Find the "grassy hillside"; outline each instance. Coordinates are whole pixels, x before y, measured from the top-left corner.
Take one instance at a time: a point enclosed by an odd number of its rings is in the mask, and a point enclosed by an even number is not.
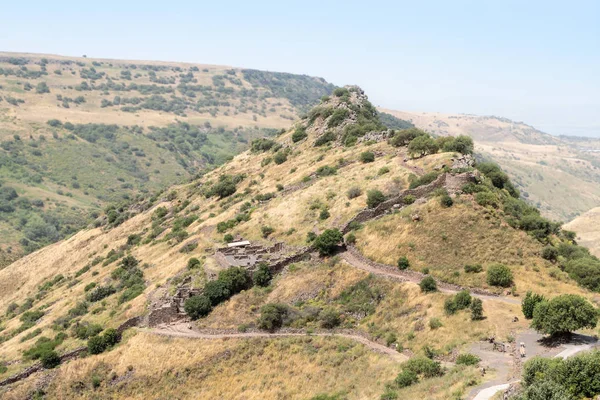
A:
[[[578,240],[580,244],[589,248],[591,252],[597,256],[600,256],[600,207],[596,207],[576,218],[572,221],[565,225],[565,228],[577,232]]]
[[[251,139],[272,135],[295,119],[335,87],[320,78],[209,65],[175,63],[94,59],[48,55],[0,53],[0,223],[0,268],[19,256],[69,235],[93,220],[105,205],[131,200],[160,190],[222,163],[246,148]]]
[[[468,140],[435,140],[417,129],[388,131],[360,88],[349,87],[337,90],[276,138],[252,140],[250,149],[204,175],[126,209],[112,209],[100,219],[102,226],[86,229],[63,241],[50,245],[0,270],[0,340],[0,380],[36,363],[36,359],[88,345],[85,356],[0,389],[3,398],[22,398],[36,393],[47,398],[153,397],[211,398],[376,399],[410,398],[463,399],[483,380],[506,373],[498,364],[482,379],[476,365],[457,364],[457,355],[470,352],[474,343],[491,336],[503,341],[513,341],[529,324],[521,314],[520,298],[530,289],[550,297],[560,293],[578,293],[593,301],[600,269],[597,260],[572,243],[572,237],[522,201],[506,175],[493,165],[479,163],[476,170],[460,153],[473,151]],[[121,340],[111,341],[111,329],[134,316],[147,315],[150,306],[176,292],[183,282],[202,291],[210,303],[194,323],[127,330]],[[266,246],[283,241],[285,254],[305,255],[279,271],[248,272],[223,268],[214,252],[226,243],[241,238]],[[482,301],[484,319],[474,311],[447,308],[456,304],[457,285],[472,288],[469,302]],[[411,366],[428,367],[406,385],[394,377]],[[500,284],[485,278],[501,264],[513,277]],[[391,201],[386,212],[346,226],[356,215],[371,215]],[[347,232],[343,240],[350,250],[353,244],[361,256],[344,249],[337,228]],[[425,275],[439,286],[436,291],[418,281]],[[293,337],[270,335],[270,331],[301,334]],[[389,265],[372,267],[368,259]]]
[[[596,139],[551,136],[521,122],[516,122],[500,117],[457,114],[423,113],[392,111],[387,110],[390,114],[413,123],[418,127],[432,133],[443,136],[467,134],[476,140],[478,153],[500,164],[510,175],[527,200],[538,207],[549,218],[560,221],[569,221],[600,204],[600,145]]]

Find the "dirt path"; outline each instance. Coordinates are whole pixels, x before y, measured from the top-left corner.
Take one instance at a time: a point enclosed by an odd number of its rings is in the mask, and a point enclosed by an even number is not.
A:
[[[213,330],[208,332],[190,329],[191,324],[185,323],[180,323],[159,328],[147,329],[142,329],[142,331],[158,335],[194,339],[203,339],[207,340],[222,339],[272,338],[317,336],[324,337],[340,337],[352,340],[360,343],[366,346],[370,349],[378,353],[387,355],[397,362],[403,362],[409,359],[407,356],[393,349],[368,339],[357,333],[339,332],[317,332],[309,334],[300,332],[279,332],[275,333],[261,332],[249,332],[245,333],[237,332],[220,332]]]
[[[389,279],[393,279],[402,282],[409,282],[418,284],[422,278],[410,271],[403,271],[393,267],[394,266],[377,267],[365,262],[349,251],[344,251],[338,255],[349,264],[354,267]],[[519,300],[506,297],[471,293],[471,296],[486,300],[498,301],[510,304],[522,304]],[[438,285],[438,290],[445,293],[458,293],[459,290],[449,287],[445,283],[437,281]]]

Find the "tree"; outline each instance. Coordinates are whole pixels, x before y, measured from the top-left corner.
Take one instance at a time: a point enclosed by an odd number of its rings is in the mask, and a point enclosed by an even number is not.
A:
[[[190,269],[194,269],[200,267],[201,263],[199,259],[197,258],[190,258],[187,263],[187,268]]]
[[[403,371],[399,373],[395,379],[395,384],[399,387],[397,388],[402,388],[410,386],[418,382],[418,378],[417,374],[413,371],[407,370],[403,370]]]
[[[597,324],[598,318],[597,310],[584,298],[580,296],[571,294],[564,294],[556,297],[549,301],[543,301],[537,304],[534,309],[533,318],[531,326],[535,329],[543,333],[551,335],[570,333],[585,328],[595,328]]]
[[[427,134],[426,132],[417,128],[411,128],[407,129],[401,130],[396,133],[390,141],[391,144],[396,147],[405,146],[409,144],[412,140],[419,136],[426,136]]]
[[[259,328],[264,330],[273,331],[279,328],[283,325],[284,318],[287,313],[287,306],[283,304],[267,304],[261,308],[261,314],[259,318],[258,325]]]
[[[204,289],[204,294],[210,301],[213,306],[215,306],[224,301],[228,299],[231,295],[228,285],[224,282],[218,279],[206,283]]]
[[[51,350],[46,352],[45,352],[41,355],[40,359],[42,366],[46,369],[51,369],[59,365],[61,361],[60,357],[55,351]]]
[[[545,300],[544,296],[528,291],[522,302],[522,311],[526,319],[531,319],[533,318],[535,306]]]
[[[483,319],[483,309],[482,300],[478,298],[474,298],[471,303],[470,309],[471,311],[471,319],[474,321]]]
[[[36,88],[36,92],[39,94],[50,93],[50,91],[48,85],[47,86],[46,82],[41,82],[37,84]]]
[[[317,236],[314,242],[314,246],[319,252],[321,256],[325,256],[333,254],[339,243],[343,240],[343,236],[341,232],[337,229],[328,229],[324,231],[321,235]]]
[[[437,291],[437,284],[434,278],[430,276],[427,276],[423,278],[419,284],[421,291],[425,293],[433,292]]]
[[[212,309],[212,305],[210,300],[204,295],[200,295],[191,297],[185,301],[184,306],[185,312],[189,315],[192,320],[196,320],[209,314]]]
[[[374,162],[375,158],[375,157],[374,153],[370,151],[365,151],[367,152],[362,152],[360,155],[360,159],[362,163],[369,163]]]
[[[487,283],[492,286],[506,287],[510,287],[513,283],[513,276],[510,268],[502,264],[493,264],[488,267],[487,272]]]
[[[449,152],[453,151],[458,152],[464,154],[472,154],[474,150],[474,144],[472,139],[469,136],[461,135],[446,142],[443,147],[443,150]]]
[[[421,157],[427,154],[433,154],[438,151],[438,147],[435,141],[430,136],[426,135],[422,135],[417,137],[410,142],[408,146],[408,151],[411,156],[415,156]]]
[[[405,256],[403,256],[399,258],[397,262],[397,265],[400,270],[405,270],[409,268],[410,267],[410,263],[407,257]]]
[[[381,191],[377,190],[369,190],[367,193],[367,206],[370,208],[374,208],[386,200],[385,196]]]
[[[458,309],[461,310],[468,308],[471,304],[472,300],[472,298],[468,290],[463,290],[461,291],[455,295],[454,299]]]
[[[240,267],[231,267],[227,269],[219,272],[218,280],[224,282],[229,290],[231,295],[238,293],[243,290],[248,289],[251,285],[251,280],[248,274],[244,268]]]
[[[272,278],[272,274],[267,264],[265,263],[261,263],[258,268],[256,272],[254,272],[253,277],[254,284],[258,286],[265,287],[270,284]]]
[[[542,251],[542,258],[543,258],[550,261],[554,261],[558,258],[559,252],[558,254],[558,249],[550,245],[547,245]]]

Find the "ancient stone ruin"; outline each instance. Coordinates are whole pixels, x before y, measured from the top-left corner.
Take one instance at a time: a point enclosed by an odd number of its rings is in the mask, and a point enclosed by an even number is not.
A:
[[[215,258],[222,267],[243,267],[251,271],[255,271],[260,263],[274,264],[283,258],[284,244],[280,242],[269,247],[265,247],[260,245],[253,245],[248,241],[240,241],[231,243],[224,247],[216,250]]]

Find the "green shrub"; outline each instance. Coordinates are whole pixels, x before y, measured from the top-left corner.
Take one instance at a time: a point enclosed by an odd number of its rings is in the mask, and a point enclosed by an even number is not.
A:
[[[284,319],[287,314],[288,310],[287,306],[283,304],[267,304],[261,308],[261,314],[258,321],[258,328],[269,331],[275,331],[283,326]]]
[[[399,258],[397,262],[397,265],[400,270],[405,270],[409,268],[410,267],[410,263],[407,257],[405,256],[403,256]]]
[[[98,335],[99,336],[94,336],[89,339],[87,344],[88,352],[89,353],[93,355],[103,353],[106,349],[106,345],[104,340],[102,336]]]
[[[454,298],[456,305],[458,309],[459,310],[468,309],[471,304],[472,298],[468,290],[462,290],[454,296]]]
[[[418,374],[411,370],[404,370],[398,374],[394,381],[396,385],[400,388],[402,388],[410,386],[418,382]]]
[[[451,315],[455,314],[458,310],[457,304],[456,303],[454,297],[450,297],[452,298],[447,298],[444,303],[444,310],[446,314],[447,315]]]
[[[339,313],[335,309],[331,308],[326,308],[319,313],[319,319],[321,323],[321,327],[325,329],[330,329],[334,328],[339,325],[341,321]]]
[[[430,329],[434,330],[439,328],[443,326],[443,325],[440,319],[438,318],[431,318],[429,322],[429,325]]]
[[[425,293],[433,292],[437,291],[437,284],[434,278],[430,276],[427,276],[423,278],[419,284],[421,291]]]
[[[375,190],[369,190],[367,193],[367,206],[370,208],[376,208],[379,204],[383,203],[386,199],[385,195],[381,192],[381,191],[373,189]]]
[[[413,204],[416,200],[415,196],[411,195],[407,195],[403,198],[403,202],[406,206],[407,205]]]
[[[60,356],[54,351],[53,350],[45,353],[40,357],[41,365],[42,363],[43,368],[47,369],[51,369],[54,368],[60,364],[61,362]]]
[[[297,127],[292,135],[292,140],[295,144],[296,143],[308,137],[308,135],[306,132],[306,128],[302,127]]]
[[[374,153],[370,151],[365,151],[367,152],[362,152],[360,155],[360,161],[363,163],[369,163],[374,162],[375,158],[375,157]]]
[[[414,373],[419,376],[426,378],[430,378],[443,375],[443,370],[440,363],[425,357],[418,356],[412,358],[404,363],[402,366],[403,371],[409,371]]]
[[[287,157],[288,155],[287,151],[283,150],[278,150],[273,157],[274,162],[278,165],[279,165],[287,161]]]
[[[207,315],[211,312],[212,308],[211,302],[207,296],[202,295],[191,297],[185,301],[184,306],[185,312],[189,315],[192,320],[196,320],[203,317]]]
[[[408,153],[412,156],[421,157],[428,154],[433,154],[437,153],[439,149],[435,140],[428,135],[423,135],[415,138],[409,143],[408,148]]]
[[[581,296],[570,294],[565,294],[556,297],[549,301],[544,301],[540,302],[535,306],[531,326],[540,332],[552,335],[573,332],[585,328],[595,329],[598,318],[598,313],[591,303]]]
[[[349,189],[348,188],[347,195],[348,199],[353,199],[360,196],[362,194],[362,190],[358,187],[353,187]]]
[[[389,167],[385,166],[381,168],[380,168],[378,172],[378,174],[379,176],[389,173],[390,171]]]
[[[225,243],[230,243],[234,241],[234,238],[232,234],[226,234],[225,236],[224,234],[224,239],[223,239]]]
[[[522,311],[526,319],[532,319],[534,314],[534,310],[536,305],[546,300],[543,295],[536,294],[530,291],[528,291],[522,302]]]
[[[502,264],[491,264],[487,269],[487,283],[492,286],[504,287],[508,287],[512,286],[513,282],[513,276],[512,272],[509,267]]]
[[[217,280],[210,281],[205,284],[203,294],[209,299],[211,304],[215,306],[224,301],[230,298],[232,294],[227,284],[217,279]]]
[[[356,243],[356,235],[352,232],[346,236],[345,242],[348,244],[353,245]]]
[[[262,226],[261,229],[262,236],[263,238],[267,238],[269,236],[275,231],[274,228],[273,228],[269,226]]]
[[[469,353],[465,353],[459,355],[456,360],[456,364],[459,365],[476,365],[482,360],[477,356]]]
[[[549,245],[545,247],[544,248],[542,252],[542,258],[543,258],[550,261],[554,261],[558,258],[559,252],[558,254],[558,249],[550,245]]]
[[[330,216],[330,215],[329,211],[325,208],[323,208],[320,213],[319,216],[320,220],[325,220],[329,218]]]
[[[483,271],[483,267],[479,264],[468,264],[464,266],[464,269],[465,273],[478,273]]]
[[[475,194],[475,201],[480,205],[486,207],[490,206],[494,208],[498,208],[498,201],[497,197],[494,193],[490,192],[480,192]]]
[[[326,229],[321,235],[317,236],[314,242],[314,246],[319,252],[321,256],[326,256],[332,254],[343,239],[342,233],[337,229]]]
[[[483,319],[483,304],[481,299],[475,298],[474,298],[471,303],[470,309],[471,311],[471,319],[474,321]]]
[[[445,194],[440,197],[440,203],[442,207],[446,207],[446,208],[450,207],[454,204],[453,199],[447,194]]]
[[[410,189],[414,189],[421,186],[429,184],[436,180],[438,177],[438,173],[436,172],[431,172],[422,176],[411,181],[409,187]]]
[[[417,128],[408,128],[410,129],[398,130],[390,140],[390,144],[396,147],[406,146],[414,139],[419,136],[426,136],[427,134],[426,132]]]
[[[247,272],[244,268],[240,267],[230,267],[225,270],[220,271],[218,275],[218,280],[225,283],[227,287],[231,294],[238,293],[251,287],[252,282]]]

